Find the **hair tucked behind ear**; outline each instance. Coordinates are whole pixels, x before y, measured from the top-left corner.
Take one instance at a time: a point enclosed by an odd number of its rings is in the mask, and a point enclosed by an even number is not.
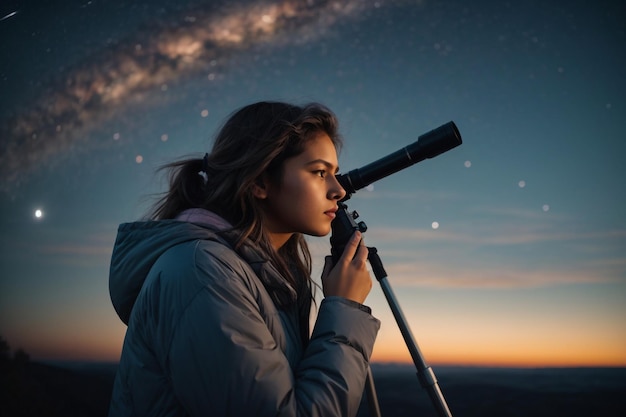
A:
[[[205,208],[218,214],[230,222],[239,234],[237,246],[249,239],[261,247],[270,257],[278,269],[299,293],[310,287],[311,259],[304,237],[300,234],[294,234],[278,252],[274,251],[261,222],[262,214],[259,202],[253,195],[253,187],[265,174],[271,182],[279,183],[285,161],[303,152],[306,143],[322,132],[329,136],[338,150],[341,145],[337,120],[334,114],[326,107],[315,102],[301,107],[281,102],[259,102],[242,108],[231,115],[220,130],[204,167],[202,158],[181,160],[162,167],[170,171],[169,189],[153,208],[150,217],[154,219],[171,219],[187,208]],[[206,172],[206,179],[201,175],[200,171]],[[298,277],[307,277],[304,281]]]

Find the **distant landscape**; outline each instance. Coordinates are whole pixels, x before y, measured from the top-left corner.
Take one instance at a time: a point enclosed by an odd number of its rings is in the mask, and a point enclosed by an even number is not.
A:
[[[453,416],[464,417],[492,416],[505,417],[521,417],[566,416],[571,417],[626,416],[626,368],[540,368],[534,369],[516,368],[442,367],[432,365],[443,394]],[[382,416],[396,417],[413,416],[438,416],[428,393],[419,384],[414,367],[410,365],[374,365],[372,367]],[[361,410],[359,417],[370,415],[366,410]]]
[[[563,416],[574,417],[609,416],[626,417],[626,368],[552,368],[530,369],[452,367],[433,367],[440,387],[453,415],[461,417],[490,416],[506,417],[511,416]],[[0,415],[5,417],[30,416],[98,417],[107,415],[112,385],[117,365],[105,363],[68,363],[46,364],[32,361],[25,355],[17,355],[15,359],[3,360],[0,371]],[[434,406],[425,390],[420,387],[413,365],[393,365],[373,364],[372,369],[382,417],[437,416]],[[372,416],[367,407],[366,395],[358,417]]]

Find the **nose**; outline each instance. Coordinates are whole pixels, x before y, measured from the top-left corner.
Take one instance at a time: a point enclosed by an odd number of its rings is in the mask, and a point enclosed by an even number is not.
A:
[[[346,195],[346,191],[345,190],[338,181],[336,177],[337,176],[332,175],[331,183],[329,187],[329,190],[328,195],[330,199],[339,200],[343,199]]]

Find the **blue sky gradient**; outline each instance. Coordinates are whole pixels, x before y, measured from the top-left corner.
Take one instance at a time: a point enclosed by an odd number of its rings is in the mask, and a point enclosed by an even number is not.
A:
[[[348,202],[369,226],[365,243],[376,246],[426,359],[438,363],[534,366],[626,365],[626,206],[623,156],[625,152],[626,104],[624,5],[610,1],[539,2],[383,1],[310,2],[282,1],[189,2],[141,5],[93,0],[46,6],[25,3],[2,6],[2,17],[18,11],[0,22],[1,148],[0,335],[38,359],[117,360],[125,331],[108,298],[108,265],[118,223],[139,219],[165,184],[154,172],[161,165],[186,154],[201,154],[209,149],[211,137],[230,111],[257,100],[320,101],[336,111],[346,143],[339,160],[343,172],[371,162],[417,140],[420,135],[453,119],[465,140],[460,147],[387,177],[356,193]],[[373,354],[376,361],[410,361],[383,294],[376,285],[367,302],[384,324]],[[328,238],[311,240],[317,278],[329,247]]]

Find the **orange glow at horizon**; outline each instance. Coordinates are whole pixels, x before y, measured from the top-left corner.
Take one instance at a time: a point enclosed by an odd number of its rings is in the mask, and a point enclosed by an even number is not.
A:
[[[75,323],[75,325],[61,328],[48,329],[36,328],[13,330],[9,328],[7,333],[1,335],[6,339],[12,351],[22,349],[29,355],[32,360],[55,361],[74,361],[117,362],[120,357],[126,327],[121,322],[103,326],[94,327],[87,324]]]
[[[608,351],[593,355],[592,352],[540,351],[531,352],[527,351],[507,352],[499,351],[495,348],[490,351],[463,351],[455,352],[451,349],[439,351],[422,351],[423,358],[428,365],[434,366],[439,365],[504,367],[626,367],[626,358],[624,352]],[[101,362],[118,362],[121,352],[122,342],[118,340],[109,340],[105,343],[101,340],[77,341],[65,342],[59,341],[45,345],[22,347],[34,360],[88,361]],[[376,347],[371,358],[371,363],[387,363],[412,364],[413,360],[405,346],[397,347],[386,351]]]
[[[497,343],[488,337],[463,341],[439,340],[435,338],[426,337],[416,341],[426,363],[433,366],[440,365],[514,367],[626,367],[626,353],[621,340],[608,344],[606,340],[593,343],[542,343],[536,339],[530,340],[528,344],[521,344],[513,340]],[[119,359],[126,327],[120,323],[103,328],[93,329],[82,329],[82,335],[77,337],[76,332],[81,330],[77,328],[72,331],[68,329],[54,335],[16,334],[8,340],[12,349],[24,349],[33,360],[90,361],[117,362]],[[377,339],[371,359],[372,363],[413,363],[406,344],[398,332],[385,333]]]
[[[460,354],[453,354],[430,352],[422,352],[424,361],[429,365],[441,365],[503,367],[626,367],[626,359],[623,352],[609,352],[602,356],[562,355],[558,352],[547,352],[543,354],[530,354],[526,353],[510,354],[503,352],[483,352],[475,354],[470,353]],[[408,351],[400,351],[382,352],[375,350],[371,359],[371,363],[388,363],[411,364],[414,363]]]
[[[626,367],[626,351],[621,344],[609,345],[605,343],[584,345],[574,344],[567,346],[563,344],[540,344],[535,340],[527,345],[506,344],[505,349],[502,344],[492,344],[489,340],[479,341],[474,340],[464,344],[460,343],[448,344],[430,344],[417,342],[424,361],[430,365],[452,365],[514,367],[586,367],[590,366],[607,367]],[[376,344],[371,359],[374,363],[414,363],[405,341],[399,337],[394,340],[379,340]]]

